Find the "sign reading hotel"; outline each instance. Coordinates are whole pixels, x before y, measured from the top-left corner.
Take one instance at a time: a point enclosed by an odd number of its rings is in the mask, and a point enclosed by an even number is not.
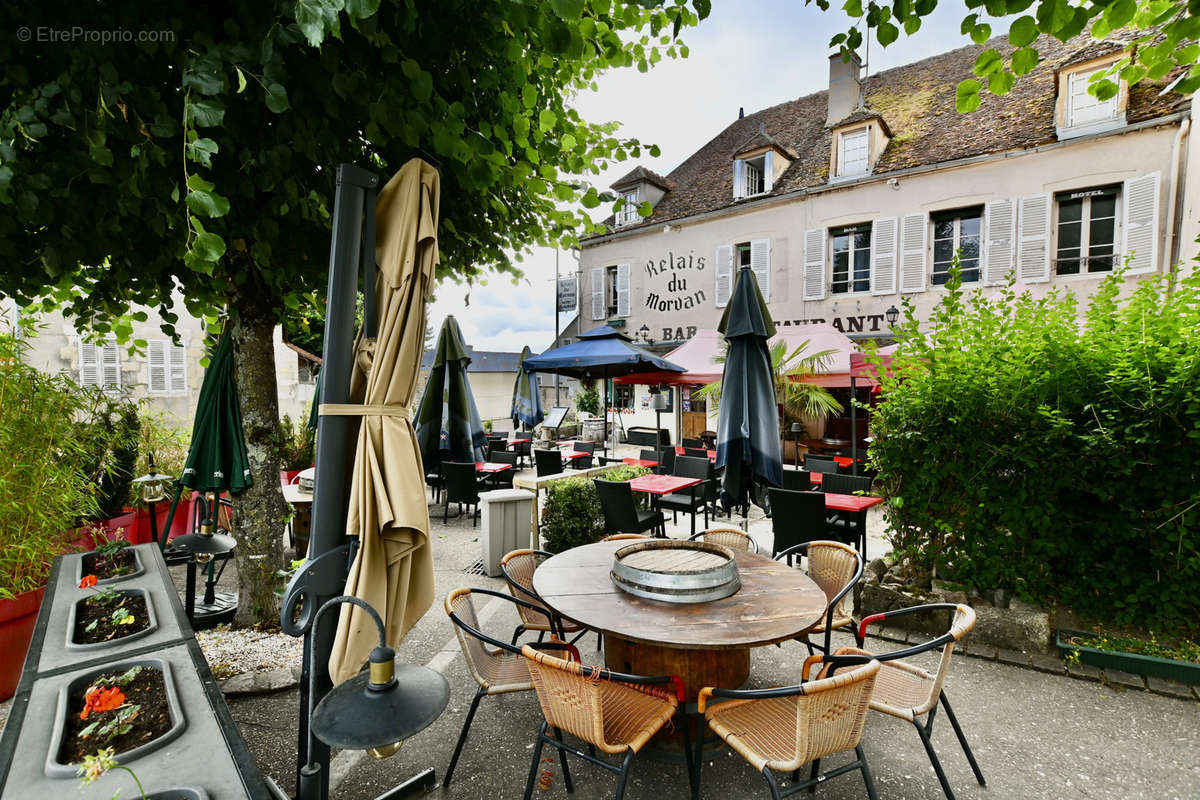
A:
[[[692,250],[685,256],[668,251],[665,257],[658,260],[650,259],[646,261],[644,268],[649,282],[653,280],[658,286],[654,289],[647,288],[645,303],[646,308],[661,312],[686,310],[698,307],[706,301],[706,292],[699,287],[706,264],[704,256],[696,256]]]

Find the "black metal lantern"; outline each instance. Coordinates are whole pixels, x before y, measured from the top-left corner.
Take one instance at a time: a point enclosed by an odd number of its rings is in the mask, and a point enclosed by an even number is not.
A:
[[[892,328],[898,319],[900,312],[893,304],[885,312],[885,317],[888,325]]]
[[[326,601],[313,616],[313,629],[324,612],[343,603],[349,603],[364,609],[375,623],[379,636],[379,645],[368,655],[369,669],[334,688],[310,712],[309,734],[332,747],[364,750],[378,758],[385,758],[397,752],[403,741],[432,724],[444,710],[449,700],[449,686],[444,676],[428,667],[408,664],[395,665],[395,652],[386,642],[383,622],[374,608],[357,597],[343,595]],[[300,800],[322,800],[321,764],[310,762],[301,769],[299,792]],[[309,665],[310,697],[314,696],[317,671],[314,647]]]
[[[649,339],[650,330],[647,325],[644,324],[639,328],[638,333],[642,341],[649,343],[650,337]]]
[[[148,462],[149,473],[132,480],[133,484],[137,485],[143,501],[151,506],[167,498],[167,485],[173,480],[173,476],[157,472],[153,454],[149,453]]]
[[[799,468],[799,442],[800,436],[804,431],[804,427],[802,423],[796,422],[791,424],[790,430],[792,434],[794,445],[794,455],[793,464],[795,468]]]

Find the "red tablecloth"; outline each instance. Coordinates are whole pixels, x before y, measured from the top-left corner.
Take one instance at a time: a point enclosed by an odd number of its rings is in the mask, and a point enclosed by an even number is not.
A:
[[[485,474],[491,474],[501,472],[512,468],[513,464],[494,462],[475,462],[477,472]]]
[[[706,453],[709,460],[715,462],[717,454],[716,450],[706,450]],[[675,449],[676,455],[679,456],[685,455],[683,446],[676,446]]]
[[[565,460],[572,460],[592,455],[594,455],[590,453],[578,452],[562,452],[561,457]]]
[[[630,458],[622,458],[623,463],[630,465],[651,468],[658,466],[659,462],[652,460],[628,457]]]
[[[699,478],[692,478],[670,475],[643,475],[628,482],[632,490],[655,495],[664,495],[700,484],[703,480]]]
[[[825,497],[826,509],[853,512],[859,512],[883,503],[883,498],[873,495],[851,495],[826,492]]]

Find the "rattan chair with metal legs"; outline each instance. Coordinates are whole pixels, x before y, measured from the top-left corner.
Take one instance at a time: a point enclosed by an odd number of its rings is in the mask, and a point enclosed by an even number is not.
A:
[[[538,566],[554,554],[545,551],[522,549],[509,552],[500,560],[500,567],[510,593],[528,605],[517,606],[521,623],[515,628],[511,642],[514,646],[523,632],[537,632],[539,643],[546,633],[555,633],[565,640],[571,634],[578,634],[570,643],[576,643],[588,630],[572,622],[566,621],[551,612],[544,604],[533,588],[533,575]],[[533,611],[529,606],[537,607]]]
[[[778,553],[775,560],[785,560],[790,565],[794,558],[807,557],[807,573],[824,592],[827,599],[827,612],[824,618],[804,635],[803,640],[808,647],[810,654],[816,649],[826,653],[830,652],[832,630],[845,627],[853,628],[854,622],[851,609],[852,597],[850,592],[861,577],[864,569],[863,557],[852,547],[840,542],[819,540],[796,545]],[[808,637],[812,633],[824,634],[822,643],[813,643]]]
[[[819,783],[854,770],[860,770],[870,799],[876,799],[872,777],[860,742],[871,695],[881,664],[868,656],[820,655],[808,656],[802,671],[802,684],[790,687],[758,690],[731,690],[707,687],[699,692],[697,708],[715,733],[762,774],[774,800],[814,787]],[[853,762],[820,774],[820,760],[826,756],[853,748],[857,757]],[[781,791],[773,771],[792,772],[795,782],[804,763],[812,765],[809,779]],[[701,759],[699,751],[690,761],[694,771],[693,800],[699,800]],[[824,665],[816,679],[809,681],[810,668],[817,664]],[[713,698],[725,700],[712,705]]]
[[[721,545],[734,549],[755,553],[759,552],[757,544],[745,531],[732,527],[715,526],[689,537],[692,541],[702,541],[707,543]]]
[[[480,702],[484,696],[533,690],[534,686],[525,659],[517,648],[489,637],[481,631],[477,615],[472,600],[472,595],[486,595],[512,602],[520,608],[529,605],[523,601],[495,591],[484,589],[460,588],[447,595],[444,602],[445,611],[452,621],[468,668],[479,686],[461,730],[452,758],[443,781],[443,786],[449,785]],[[537,645],[549,649],[565,649],[578,655],[572,646],[558,640]]]
[[[855,633],[859,648],[840,648],[837,653],[868,655],[880,661],[882,665],[870,705],[871,709],[911,722],[915,726],[947,799],[954,800],[954,795],[931,740],[934,719],[940,702],[979,784],[986,787],[986,781],[945,694],[944,684],[955,643],[970,631],[975,623],[975,611],[965,604],[938,603],[899,609],[869,616],[863,619]],[[883,654],[868,653],[862,647],[868,625],[902,615],[940,611],[953,613],[949,631],[926,643]],[[942,652],[936,672],[932,673],[902,659],[940,648]],[[924,723],[918,718],[927,715]]]
[[[682,696],[682,682],[674,676],[645,677],[617,673],[604,668],[579,664],[524,646],[522,650],[544,715],[544,722],[539,729],[524,797],[530,800],[540,764],[543,746],[548,744],[558,749],[567,793],[574,792],[566,756],[570,754],[618,774],[615,800],[623,799],[631,761],[635,754],[665,725],[675,716]],[[694,774],[687,724],[682,724],[689,779]],[[589,744],[589,752],[584,752],[563,741],[563,731]],[[622,757],[620,766],[613,765],[595,755],[595,750]]]

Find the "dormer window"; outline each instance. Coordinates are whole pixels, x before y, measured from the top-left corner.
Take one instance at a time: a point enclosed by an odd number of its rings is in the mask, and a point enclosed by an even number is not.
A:
[[[766,186],[764,178],[764,166],[765,155],[760,158],[744,160],[744,183],[742,195],[748,197],[763,193]]]
[[[838,135],[837,177],[846,177],[864,175],[869,172],[869,129],[864,127],[851,131],[843,132]]]
[[[770,150],[753,157],[735,159],[734,164],[734,195],[735,199],[750,197],[762,194],[771,190],[773,184],[774,170],[773,166],[774,153]]]
[[[1110,68],[1112,60],[1098,65],[1094,63],[1059,73],[1059,96],[1056,117],[1058,139],[1066,139],[1111,130],[1125,125],[1125,109],[1127,98],[1127,86],[1124,81],[1118,81],[1118,92],[1110,98],[1102,100],[1090,92],[1093,76]]]
[[[621,199],[625,202],[619,213],[617,219],[617,225],[627,225],[639,222],[641,218],[638,212],[639,200],[639,196],[638,187],[628,190],[621,191]]]

